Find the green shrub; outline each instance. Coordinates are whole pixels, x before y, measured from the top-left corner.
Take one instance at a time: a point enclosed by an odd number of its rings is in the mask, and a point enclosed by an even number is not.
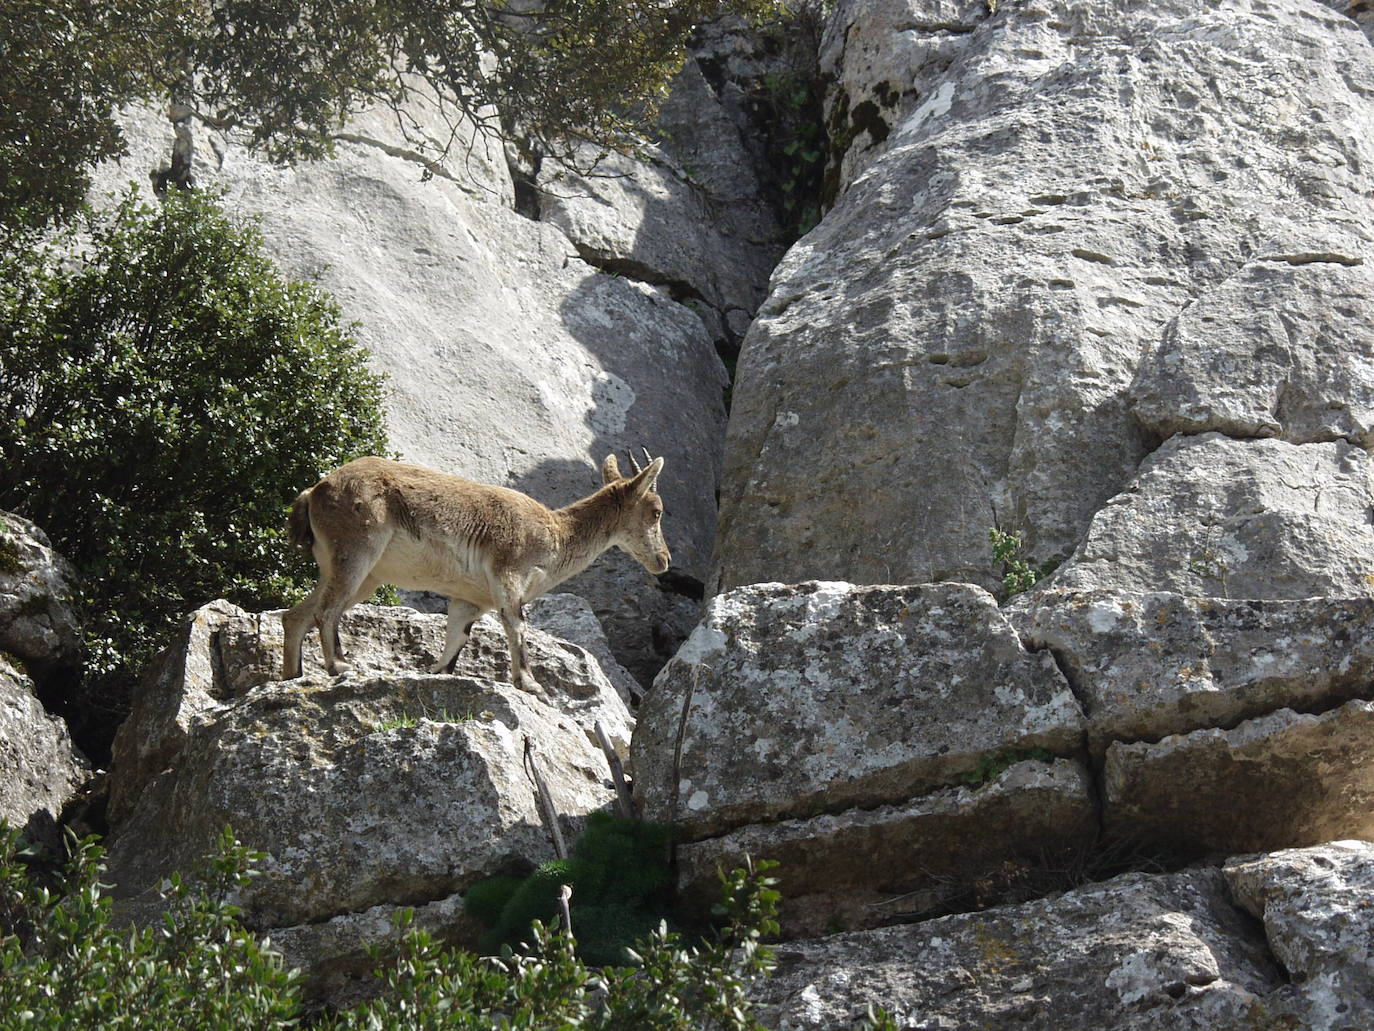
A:
[[[166,893],[168,909],[161,926],[136,930],[116,929],[111,923],[111,904],[99,883],[101,850],[91,838],[76,843],[55,891],[42,887],[24,861],[17,832],[0,826],[0,1031],[51,1031],[118,1029],[122,1031],[233,1031],[289,1027],[298,1011],[298,976],[240,927],[238,909],[227,900],[252,877],[251,863],[257,858],[225,831],[218,853],[191,880],[172,879]]]
[[[334,302],[314,286],[286,280],[266,256],[256,228],[236,223],[207,196],[173,192],[160,207],[148,208],[132,193],[110,212],[90,216],[83,235],[67,234],[48,246],[0,255],[0,506],[32,518],[81,572],[90,655],[84,701],[96,710],[96,727],[77,725],[98,754],[124,712],[129,676],[156,649],[175,618],[219,595],[249,607],[277,605],[313,578],[313,563],[285,541],[285,509],[298,492],[339,462],[385,449],[381,378],[372,372]]]
[[[568,860],[548,861],[522,881],[500,876],[472,886],[465,901],[466,911],[490,927],[479,943],[482,951],[494,955],[504,946],[517,948],[528,941],[533,923],[553,921],[561,886],[572,887],[570,915],[582,960],[593,965],[626,963],[631,945],[658,926],[669,909],[668,829],[660,825],[615,817],[605,813],[592,813]]]
[[[63,875],[47,888],[19,850],[17,834],[0,829],[0,1031],[79,1028],[83,1031],[270,1031],[301,1026],[299,974],[283,969],[280,958],[241,927],[239,910],[227,900],[248,883],[262,854],[249,852],[226,828],[217,851],[191,880],[171,879],[166,919],[153,929],[116,930],[99,881],[101,849],[90,840],[76,843]],[[639,944],[629,966],[590,970],[578,956],[573,938],[534,924],[527,953],[482,957],[440,946],[431,936],[413,927],[413,913],[402,913],[400,945],[376,972],[384,988],[378,998],[352,1010],[319,1016],[314,1025],[325,1031],[425,1031],[429,1029],[554,1028],[757,1031],[746,996],[750,983],[772,970],[772,955],[761,941],[776,930],[777,896],[764,864],[722,877],[721,932],[694,946],[662,927]]]

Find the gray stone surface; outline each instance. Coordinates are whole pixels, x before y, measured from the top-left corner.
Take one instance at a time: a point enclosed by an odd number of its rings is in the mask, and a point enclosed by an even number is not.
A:
[[[329,682],[311,678],[263,685],[193,725],[177,766],[148,782],[109,840],[109,878],[131,913],[146,913],[157,904],[153,891],[162,878],[193,866],[227,823],[245,844],[272,857],[241,898],[247,924],[261,930],[323,921],[381,906],[396,907],[443,900],[489,875],[553,858],[522,760],[525,738],[531,740],[557,809],[572,834],[577,818],[610,802],[606,761],[572,720],[506,683],[458,676],[394,675],[388,678],[355,676]]]
[[[1309,251],[1296,240],[1288,253],[1259,255],[1226,280],[1203,293],[1168,325],[1160,348],[1143,365],[1132,386],[1133,410],[1143,423],[1161,436],[1216,430],[1234,437],[1277,437],[1295,443],[1343,439],[1367,449],[1374,445],[1374,326],[1368,315],[1374,304],[1374,264],[1360,257],[1368,242],[1356,238],[1344,244],[1335,239],[1316,240]]]
[[[702,622],[657,679],[639,711],[633,747],[635,786],[646,819],[675,820],[687,841],[734,827],[848,808],[906,801],[934,787],[949,785],[1001,756],[1042,748],[1055,755],[1069,755],[1082,747],[1081,711],[1048,653],[1028,654],[988,593],[964,583],[873,588],[829,581],[793,585],[767,584],[738,589],[712,599]]]
[[[881,146],[848,161],[833,210],[784,257],[742,351],[731,412],[712,588],[814,577],[869,582],[965,580],[991,587],[996,578],[987,528],[1022,531],[1036,563],[1069,555],[1100,508],[1126,486],[1159,439],[1136,420],[1131,391],[1143,362],[1163,345],[1176,319],[1265,257],[1339,255],[1331,292],[1309,288],[1318,266],[1295,266],[1292,280],[1275,279],[1265,301],[1319,334],[1344,323],[1311,310],[1336,295],[1349,262],[1374,260],[1374,207],[1364,171],[1374,160],[1374,51],[1344,16],[1304,0],[1218,5],[1201,0],[1124,4],[1048,0],[1006,5],[972,25],[967,7],[942,0],[849,0],[837,9],[828,48],[837,82],[876,103],[854,145],[861,150],[880,121],[888,132]],[[1347,370],[1316,386],[1289,421],[1318,423],[1315,406],[1332,401],[1353,415],[1362,407],[1363,375]],[[1188,559],[1177,553],[1132,588],[1194,591],[1176,585]],[[1278,557],[1313,546],[1292,523],[1276,543]],[[1348,572],[1355,580],[1370,572],[1367,561]],[[1350,554],[1371,551],[1357,535]]]
[[[782,898],[782,935],[788,939],[902,922],[941,911],[986,905],[1018,893],[1037,894],[1044,888],[1046,867],[1065,866],[1088,851],[1097,833],[1098,815],[1089,771],[1072,759],[1052,762],[1022,761],[981,784],[939,789],[909,802],[745,827],[718,837],[679,846],[676,853],[681,898],[687,906],[704,914],[719,897],[718,871],[743,866],[745,857],[774,859]]]
[[[1367,841],[1341,841],[1318,847],[1231,859],[1224,866],[1227,881],[1238,903],[1263,922],[1268,943],[1297,987],[1304,1027],[1353,1031],[1374,1026],[1374,845]]]
[[[21,831],[32,841],[60,851],[62,839],[57,821],[65,807],[92,778],[90,765],[73,744],[65,722],[46,712],[34,694],[30,679],[0,653],[0,818]]]
[[[1095,515],[1080,546],[1048,583],[1064,588],[1105,588],[1239,598],[1359,597],[1374,594],[1374,527],[1368,515],[1374,500],[1374,460],[1367,451],[1343,441],[1297,445],[1276,439],[1236,440],[1211,431],[1202,435],[1173,437],[1147,458],[1126,488]]]
[[[336,296],[378,369],[388,374],[390,442],[406,459],[479,481],[515,487],[555,507],[589,494],[601,483],[597,468],[607,453],[641,445],[668,459],[659,486],[668,509],[664,530],[679,570],[704,579],[713,540],[726,373],[698,316],[658,288],[599,272],[580,260],[572,243],[553,226],[524,219],[507,206],[511,185],[504,164],[474,159],[469,176],[420,179],[426,167],[390,130],[388,116],[374,113],[340,135],[335,159],[283,169],[263,164],[226,142],[213,155],[207,139],[200,140],[197,176],[202,186],[225,188],[225,206],[242,217],[260,216],[268,249],[290,275],[315,280]],[[605,625],[617,654],[640,676],[651,676],[665,658],[654,638],[677,641],[685,607],[633,561],[616,552],[564,587],[588,599]],[[121,188],[129,178],[147,184],[148,173],[170,150],[168,121],[146,110],[125,115],[132,155],[97,176],[97,197]]]
[[[36,675],[74,669],[80,662],[81,644],[77,621],[72,605],[75,573],[69,562],[52,548],[46,534],[32,522],[13,513],[0,512],[0,650],[27,664]]]
[[[1158,592],[1048,590],[1018,599],[1007,615],[1029,646],[1051,648],[1085,709],[1090,747],[1097,757],[1114,741],[1152,740],[1205,727],[1224,727],[1286,707],[1317,711],[1374,691],[1374,599],[1315,598],[1282,600],[1203,598]]]
[[[116,825],[126,817],[147,783],[168,768],[182,764],[195,726],[216,722],[230,706],[254,689],[278,680],[281,670],[282,639],[281,612],[249,613],[218,600],[196,611],[142,680],[133,698],[132,712],[115,737],[110,816]],[[535,677],[547,693],[534,700],[568,718],[593,742],[593,725],[600,720],[613,743],[627,751],[634,720],[588,651],[532,627],[526,627],[526,645]],[[442,654],[446,618],[402,608],[359,605],[344,616],[340,635],[358,676],[416,678]],[[509,681],[509,653],[503,630],[491,615],[478,621],[453,673],[474,680]],[[307,682],[321,688],[331,680],[323,670],[316,632],[310,633],[302,653]],[[438,710],[415,709],[407,715],[437,717]]]
[[[612,651],[605,632],[590,605],[576,594],[555,593],[542,596],[525,606],[525,618],[529,624],[556,638],[583,648],[594,657],[602,673],[611,684],[627,707],[637,700],[643,688],[630,672],[618,662]]]
[[[752,989],[766,1026],[784,1031],[854,1027],[872,1004],[893,1014],[898,1027],[934,1031],[1014,1027],[1045,1031],[1207,1031],[1293,1027],[1281,975],[1250,920],[1231,905],[1220,870],[1202,870],[1164,876],[1131,874],[1036,902],[780,946],[779,972]]]
[[[1242,723],[1231,730],[1211,729],[1167,737],[1156,743],[1113,744],[1106,753],[1103,781],[1104,831],[1107,836],[1187,855],[1203,853],[1224,854],[1304,846],[1342,838],[1374,838],[1374,702],[1355,700],[1315,716],[1284,709]]]

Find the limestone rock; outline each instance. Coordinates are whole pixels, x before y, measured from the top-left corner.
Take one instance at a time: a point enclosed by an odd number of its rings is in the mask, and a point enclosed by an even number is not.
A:
[[[778,973],[753,988],[764,1025],[784,1031],[854,1027],[870,1005],[884,1007],[902,1028],[1026,1028],[1032,1031],[1208,1031],[1291,1026],[1274,1020],[1287,1012],[1282,978],[1249,921],[1230,905],[1220,870],[1199,870],[1170,875],[1130,874],[1036,902],[780,946]]]
[[[1374,259],[1365,264],[1358,239],[1342,247],[1327,238],[1308,250],[1299,245],[1284,253],[1259,255],[1229,278],[1199,296],[1170,323],[1159,350],[1143,365],[1132,386],[1133,410],[1144,424],[1163,438],[1177,432],[1198,433],[1213,429],[1235,437],[1276,437],[1295,443],[1343,439],[1367,449],[1374,447],[1374,329],[1366,315],[1374,304]]]
[[[479,162],[475,182],[440,176],[421,181],[427,166],[380,130],[374,120],[343,130],[333,159],[284,169],[263,164],[231,143],[220,143],[217,162],[202,139],[197,177],[202,186],[224,188],[226,207],[245,216],[258,215],[268,249],[289,275],[317,281],[336,297],[379,370],[389,375],[390,444],[412,461],[482,482],[514,487],[556,508],[589,494],[601,484],[597,469],[607,453],[641,445],[668,459],[659,485],[667,506],[665,533],[678,568],[697,579],[705,578],[713,536],[727,375],[698,316],[658,288],[601,273],[584,263],[558,228],[521,217],[507,207],[510,183],[487,180],[505,172]],[[664,659],[654,635],[673,642],[681,606],[632,560],[618,553],[604,558],[565,587],[592,602],[620,658],[640,676],[651,676]],[[131,155],[97,175],[97,197],[118,190],[130,178],[146,183],[148,170],[164,160],[172,133],[166,120],[147,111],[128,111],[125,120]]]
[[[640,709],[633,747],[637,792],[646,819],[676,822],[687,841],[749,824],[849,808],[903,802],[929,789],[953,783],[990,761],[1040,748],[1064,756],[1081,748],[1081,712],[1048,653],[1028,654],[990,595],[968,584],[860,587],[845,583],[811,582],[795,585],[761,584],[712,598],[703,621],[661,674]]]
[[[1244,722],[1231,730],[1211,729],[1167,737],[1157,743],[1114,744],[1107,750],[1103,778],[1104,832],[1109,836],[1187,854],[1257,851],[1309,845],[1340,838],[1374,838],[1374,701],[1353,700],[1316,716],[1284,709]]]
[[[583,648],[594,657],[602,672],[626,706],[636,702],[643,688],[630,672],[614,656],[604,630],[591,607],[585,600],[576,595],[564,593],[556,593],[542,596],[524,608],[527,623],[554,637]]]
[[[1096,514],[1080,547],[1049,582],[1055,586],[1079,589],[1103,588],[1242,598],[1358,597],[1374,594],[1374,529],[1368,514],[1374,499],[1374,460],[1367,451],[1343,441],[1297,445],[1279,440],[1236,440],[1214,433],[1172,438],[1147,458],[1130,484]]]
[[[1225,864],[1225,876],[1238,903],[1264,923],[1268,943],[1298,988],[1303,1004],[1304,1027],[1354,1030],[1374,1026],[1374,856],[1374,845],[1367,841],[1341,841],[1322,846],[1232,859]]]
[[[115,736],[110,819],[117,824],[127,814],[146,784],[168,767],[179,765],[195,725],[217,719],[224,707],[280,677],[283,637],[279,612],[249,613],[218,600],[196,612],[146,675],[134,695],[131,714]],[[531,668],[546,693],[542,698],[594,740],[593,727],[600,720],[611,740],[627,749],[633,727],[628,710],[599,669],[594,657],[583,649],[527,625],[526,644]],[[426,670],[443,652],[446,618],[407,609],[361,605],[350,610],[341,624],[341,637],[358,674],[377,677],[414,676]],[[478,680],[509,680],[509,653],[503,629],[490,614],[477,622],[453,673]],[[316,633],[310,633],[303,651],[303,668],[314,683],[326,682]],[[438,710],[409,712],[410,717],[436,716]]]
[[[88,762],[73,745],[66,723],[47,712],[35,696],[31,680],[0,654],[0,818],[22,831],[29,840],[59,851],[62,843],[57,821],[65,805],[91,780],[92,772]]]
[[[856,141],[831,212],[784,257],[742,349],[728,430],[712,591],[754,582],[819,578],[872,582],[959,580],[995,585],[987,528],[1023,531],[1030,560],[1063,559],[1078,545],[1097,510],[1126,487],[1159,438],[1135,418],[1131,392],[1144,361],[1164,345],[1171,323],[1263,257],[1338,255],[1337,280],[1352,262],[1374,263],[1374,207],[1364,171],[1374,163],[1374,52],[1340,14],[1301,0],[1227,6],[1196,0],[1125,4],[1054,1],[998,5],[991,16],[969,19],[969,6],[942,0],[848,0],[837,7],[829,40],[837,84],[871,111],[830,134]],[[1330,295],[1310,289],[1316,265],[1287,280],[1276,276],[1266,301],[1317,334],[1345,324],[1312,309]],[[1319,423],[1317,405],[1337,403],[1358,423],[1363,376],[1347,370],[1315,385],[1289,421]],[[1285,593],[1361,594],[1346,584],[1371,572],[1369,559],[1305,579],[1276,557]],[[1188,557],[1173,550],[1128,589],[1208,593],[1184,587]],[[1368,520],[1361,516],[1343,559],[1370,554]],[[1352,512],[1368,502],[1328,490],[1321,503]],[[1292,523],[1280,553],[1317,547]],[[1199,470],[1179,490],[1209,489],[1208,471]],[[880,147],[864,151],[879,122],[888,132]],[[1199,524],[1201,513],[1186,505],[1177,520]]]
[[[1099,758],[1110,742],[1148,740],[1208,727],[1225,727],[1286,707],[1313,712],[1368,693],[1374,678],[1374,598],[1280,600],[1201,598],[1158,592],[1048,590],[1017,600],[1008,615],[1029,646],[1051,648],[1085,708],[1090,749]]]
[[[251,688],[241,699],[195,722],[176,766],[147,784],[110,839],[109,876],[133,913],[146,912],[155,886],[173,871],[190,869],[212,846],[222,826],[231,825],[244,843],[273,857],[241,899],[248,925],[260,930],[316,923],[381,906],[401,906],[445,899],[485,876],[553,858],[522,761],[525,738],[531,740],[560,815],[571,821],[610,802],[605,759],[570,718],[505,683],[458,676],[394,675],[388,678],[351,676],[330,681],[312,678]]]
[[[75,615],[70,602],[76,575],[69,562],[54,550],[44,532],[30,521],[12,513],[0,512],[0,652],[5,652],[24,662],[36,676],[76,667],[80,662],[81,643]]]
[[[745,857],[774,859],[782,895],[781,932],[787,938],[890,924],[973,903],[985,905],[1021,891],[1035,894],[1045,880],[1042,868],[1059,862],[1067,866],[1088,850],[1096,835],[1098,817],[1088,770],[1072,760],[1018,762],[983,784],[939,789],[907,803],[744,827],[721,836],[677,847],[679,889],[687,904],[704,914],[719,895],[718,871],[742,866]]]

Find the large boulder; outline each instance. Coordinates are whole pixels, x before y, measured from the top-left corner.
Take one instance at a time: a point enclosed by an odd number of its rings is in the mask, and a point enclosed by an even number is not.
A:
[[[76,574],[68,561],[54,549],[44,532],[29,520],[12,513],[0,512],[0,650],[23,662],[34,676],[53,676],[76,669],[81,659],[81,640],[72,602]]]
[[[378,111],[363,115],[337,136],[334,159],[284,169],[264,164],[228,140],[201,139],[196,169],[197,184],[225,190],[225,205],[239,213],[259,216],[267,248],[288,274],[315,281],[337,298],[377,369],[389,375],[388,426],[392,445],[409,460],[479,481],[517,488],[554,507],[572,502],[600,486],[597,468],[607,453],[641,445],[668,459],[660,485],[668,510],[664,528],[678,570],[697,581],[705,578],[712,544],[727,376],[700,318],[664,289],[594,270],[555,226],[516,215],[509,173],[496,141],[459,134],[453,153],[468,155],[443,175],[398,131],[395,118]],[[693,621],[696,603],[666,590],[630,558],[616,551],[566,586],[593,604],[620,658],[641,677],[650,677]],[[130,178],[144,183],[169,151],[173,128],[159,113],[130,109],[123,118],[131,154],[97,175],[97,198],[121,190]],[[423,108],[414,119],[434,138],[444,131]]]
[[[1164,737],[1156,742],[1114,743],[1107,749],[1102,777],[1104,832],[1112,838],[1188,856],[1254,851],[1315,844],[1337,838],[1374,838],[1374,701],[1356,700],[1315,715],[1284,708],[1227,729],[1207,729]]]
[[[32,681],[0,652],[0,819],[23,832],[29,840],[57,850],[62,845],[58,821],[65,808],[93,778],[90,765],[73,744],[66,723],[46,711],[34,693]]]
[[[1374,161],[1374,51],[1349,19],[1306,0],[1218,5],[1201,0],[1138,4],[1055,1],[991,5],[932,0],[844,0],[831,21],[823,55],[834,81],[830,133],[840,149],[834,209],[784,257],[742,350],[728,433],[713,587],[818,577],[867,582],[966,580],[992,588],[996,578],[987,529],[1021,530],[1034,562],[1067,557],[1099,510],[1127,486],[1164,431],[1223,424],[1220,405],[1250,413],[1277,404],[1279,418],[1224,417],[1227,432],[1285,434],[1296,440],[1361,439],[1369,383],[1358,358],[1369,342],[1359,311],[1374,234],[1374,206],[1364,172]],[[1371,571],[1368,558],[1326,570],[1368,549],[1369,523],[1350,523],[1351,545],[1310,540],[1313,519],[1342,534],[1365,493],[1337,496],[1362,475],[1362,458],[1328,450],[1297,462],[1318,475],[1290,478],[1299,494],[1323,490],[1321,511],[1277,520],[1268,547],[1279,581],[1265,597],[1350,589]],[[1169,524],[1140,529],[1162,541],[1186,522],[1207,533],[1209,469],[1191,469],[1170,503]],[[1159,556],[1130,589],[1195,591],[1177,586],[1190,573],[1185,549]],[[1238,369],[1244,380],[1216,399],[1213,416],[1193,418],[1190,398]],[[1276,367],[1289,359],[1303,371],[1274,399]],[[1239,296],[1279,321],[1226,311]],[[1248,502],[1242,480],[1228,518]],[[1306,581],[1291,568],[1317,564]],[[1321,341],[1341,339],[1341,356]]]
[[[1189,597],[1163,592],[1139,593],[1105,590],[1047,590],[1016,600],[1008,616],[1029,646],[1050,648],[1086,710],[1089,745],[1099,759],[1110,743],[1149,740],[1205,728],[1226,728],[1285,707],[1317,712],[1369,693],[1374,677],[1374,598],[1272,600]]]
[[[115,737],[109,817],[117,825],[133,807],[145,785],[168,768],[180,765],[194,728],[213,720],[253,689],[280,679],[283,636],[280,612],[248,613],[224,601],[214,601],[191,615],[170,644],[146,672],[133,696],[131,713]],[[610,741],[627,750],[634,725],[626,706],[603,675],[593,655],[578,646],[527,625],[526,646],[531,669],[546,694],[540,699],[574,722],[591,743],[595,741],[595,724],[600,722]],[[424,672],[443,653],[445,618],[404,608],[358,605],[343,617],[340,634],[357,673],[380,678]],[[510,681],[509,653],[503,629],[488,615],[475,623],[470,639],[455,663],[454,675],[475,680]],[[303,670],[318,681],[325,678],[316,634],[310,634],[303,650]],[[437,716],[437,710],[411,710],[411,717]]]
[[[1082,712],[1048,653],[1027,653],[989,594],[968,584],[863,587],[840,582],[809,582],[796,585],[764,584],[735,590],[712,599],[701,624],[659,676],[639,712],[633,747],[637,791],[648,819],[674,822],[687,841],[739,826],[848,808],[904,802],[929,789],[953,784],[1006,754],[1072,755],[1082,748]]]
[[[1126,591],[1158,591],[1229,598],[1293,599],[1316,596],[1353,597],[1374,593],[1374,527],[1367,514],[1374,503],[1374,461],[1369,452],[1342,439],[1324,443],[1293,444],[1279,439],[1238,440],[1213,431],[1196,436],[1176,435],[1147,458],[1124,490],[1096,512],[1078,549],[1048,582],[1062,588],[1111,588]]]
[[[1237,903],[1263,922],[1268,943],[1294,983],[1301,986],[1303,1026],[1311,1028],[1374,1027],[1374,935],[1370,935],[1374,902],[1374,845],[1367,841],[1340,841],[1325,846],[1230,859],[1223,869]]]
[[[193,725],[177,765],[147,783],[110,838],[109,875],[119,893],[141,912],[162,880],[176,870],[188,870],[212,848],[221,829],[230,824],[244,843],[273,857],[242,898],[247,924],[259,930],[315,923],[382,905],[395,907],[442,900],[490,874],[523,869],[554,856],[523,761],[529,740],[560,815],[573,820],[610,802],[607,761],[572,720],[508,684],[459,676],[351,676],[334,681],[318,677],[264,685]]]
[[[778,973],[752,989],[765,1025],[783,1031],[855,1026],[871,1005],[884,1008],[902,1028],[1013,1027],[1047,1031],[1259,1031],[1276,1027],[1354,1031],[1368,1026],[1368,846],[1354,845],[1235,861],[1224,872],[1214,868],[1164,875],[1134,873],[1031,903],[781,946]],[[1268,942],[1250,914],[1263,915]],[[1247,913],[1232,900],[1233,889]]]

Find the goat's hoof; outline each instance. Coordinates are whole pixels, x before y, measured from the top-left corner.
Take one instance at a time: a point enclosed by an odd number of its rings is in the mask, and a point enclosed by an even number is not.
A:
[[[340,676],[345,675],[353,671],[353,667],[350,663],[336,660],[331,670],[329,671],[331,676]]]

